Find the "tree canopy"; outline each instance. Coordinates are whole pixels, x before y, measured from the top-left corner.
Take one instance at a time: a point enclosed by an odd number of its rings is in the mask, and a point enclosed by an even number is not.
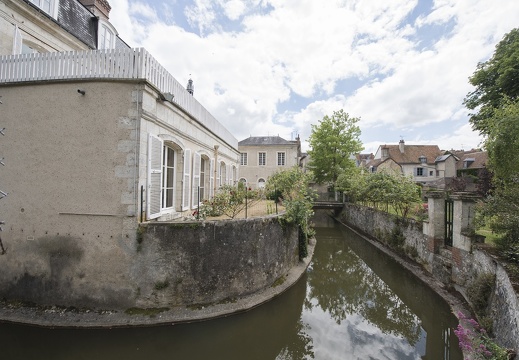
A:
[[[476,88],[473,92],[469,93],[465,99],[464,103],[470,110],[477,110],[471,116],[470,121],[474,129],[485,135],[485,147],[488,152],[489,160],[489,169],[493,172],[492,185],[489,189],[482,213],[488,221],[493,231],[502,236],[498,244],[503,252],[512,260],[519,263],[519,159],[516,155],[516,151],[519,147],[519,29],[513,29],[497,44],[496,49],[491,59],[484,63],[478,64],[476,71],[469,80]]]
[[[332,116],[325,115],[318,125],[312,125],[312,131],[309,140],[311,150],[309,150],[310,160],[309,167],[313,172],[314,178],[317,183],[328,183],[335,184],[339,175],[348,169],[351,169],[355,167],[354,161],[350,158],[352,154],[360,152],[363,148],[359,137],[361,133],[360,128],[356,125],[360,118],[350,117],[343,109],[333,112]]]
[[[471,114],[470,121],[474,129],[479,131],[482,135],[488,135],[490,123],[489,122],[493,116],[494,110],[503,106],[503,100],[508,99],[514,101],[519,98],[519,29],[513,29],[497,44],[494,54],[488,61],[478,64],[475,72],[469,79],[470,84],[475,85],[475,90],[469,93],[464,100],[464,104],[467,108],[476,112]]]
[[[350,199],[350,201],[358,201],[373,207],[378,208],[382,207],[387,209],[390,205],[393,207],[397,214],[404,217],[408,216],[411,208],[421,201],[420,194],[420,187],[414,182],[412,178],[399,173],[382,172],[371,173],[351,172],[341,174],[337,182],[337,188],[345,193]]]

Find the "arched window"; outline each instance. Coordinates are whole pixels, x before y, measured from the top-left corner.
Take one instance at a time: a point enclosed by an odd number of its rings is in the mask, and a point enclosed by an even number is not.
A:
[[[116,32],[114,27],[107,22],[101,20],[99,21],[98,38],[98,44],[97,49],[115,49],[115,42]]]
[[[266,183],[264,179],[263,178],[259,178],[261,179],[258,179],[258,184],[257,184],[259,189],[260,189],[264,188]]]

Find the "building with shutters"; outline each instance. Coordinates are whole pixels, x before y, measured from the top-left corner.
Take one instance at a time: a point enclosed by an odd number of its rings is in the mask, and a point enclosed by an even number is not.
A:
[[[188,90],[144,49],[132,49],[125,45],[109,22],[109,4],[104,0],[5,0],[0,3],[0,101],[0,126],[10,135],[3,138],[1,154],[6,165],[2,174],[2,189],[8,189],[8,196],[0,204],[5,223],[1,237],[9,252],[2,257],[4,274],[0,280],[0,289],[16,289],[21,278],[33,279],[23,287],[32,286],[31,281],[52,281],[40,287],[50,292],[54,284],[70,282],[70,291],[76,298],[102,296],[105,292],[91,293],[94,286],[104,289],[119,288],[118,282],[132,278],[129,269],[137,250],[137,230],[140,223],[150,221],[167,221],[191,216],[203,199],[208,199],[221,184],[233,184],[238,180],[238,140],[196,100],[192,80]],[[71,265],[78,278],[60,279]]]

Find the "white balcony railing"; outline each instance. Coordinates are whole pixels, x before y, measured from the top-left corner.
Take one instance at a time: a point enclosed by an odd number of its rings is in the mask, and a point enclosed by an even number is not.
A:
[[[225,128],[156,60],[143,48],[137,49],[123,49],[59,52],[36,54],[8,55],[0,56],[0,84],[43,81],[64,80],[108,79],[119,80],[137,79],[145,80],[158,89],[161,93],[171,93],[175,96],[172,101],[230,145],[237,148],[237,139]]]

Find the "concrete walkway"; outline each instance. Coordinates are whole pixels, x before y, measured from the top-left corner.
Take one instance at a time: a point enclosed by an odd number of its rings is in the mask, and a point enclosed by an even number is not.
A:
[[[297,282],[305,272],[313,256],[316,240],[312,239],[308,247],[308,256],[295,267],[290,270],[283,283],[277,286],[267,288],[260,292],[238,299],[234,302],[225,303],[196,307],[178,307],[160,312],[156,311],[154,315],[128,315],[124,311],[108,310],[87,310],[69,309],[54,307],[21,307],[10,304],[0,304],[0,322],[6,322],[35,325],[44,327],[91,328],[105,328],[141,326],[168,325],[208,320],[240,313],[248,311],[267,302],[280,295]]]

